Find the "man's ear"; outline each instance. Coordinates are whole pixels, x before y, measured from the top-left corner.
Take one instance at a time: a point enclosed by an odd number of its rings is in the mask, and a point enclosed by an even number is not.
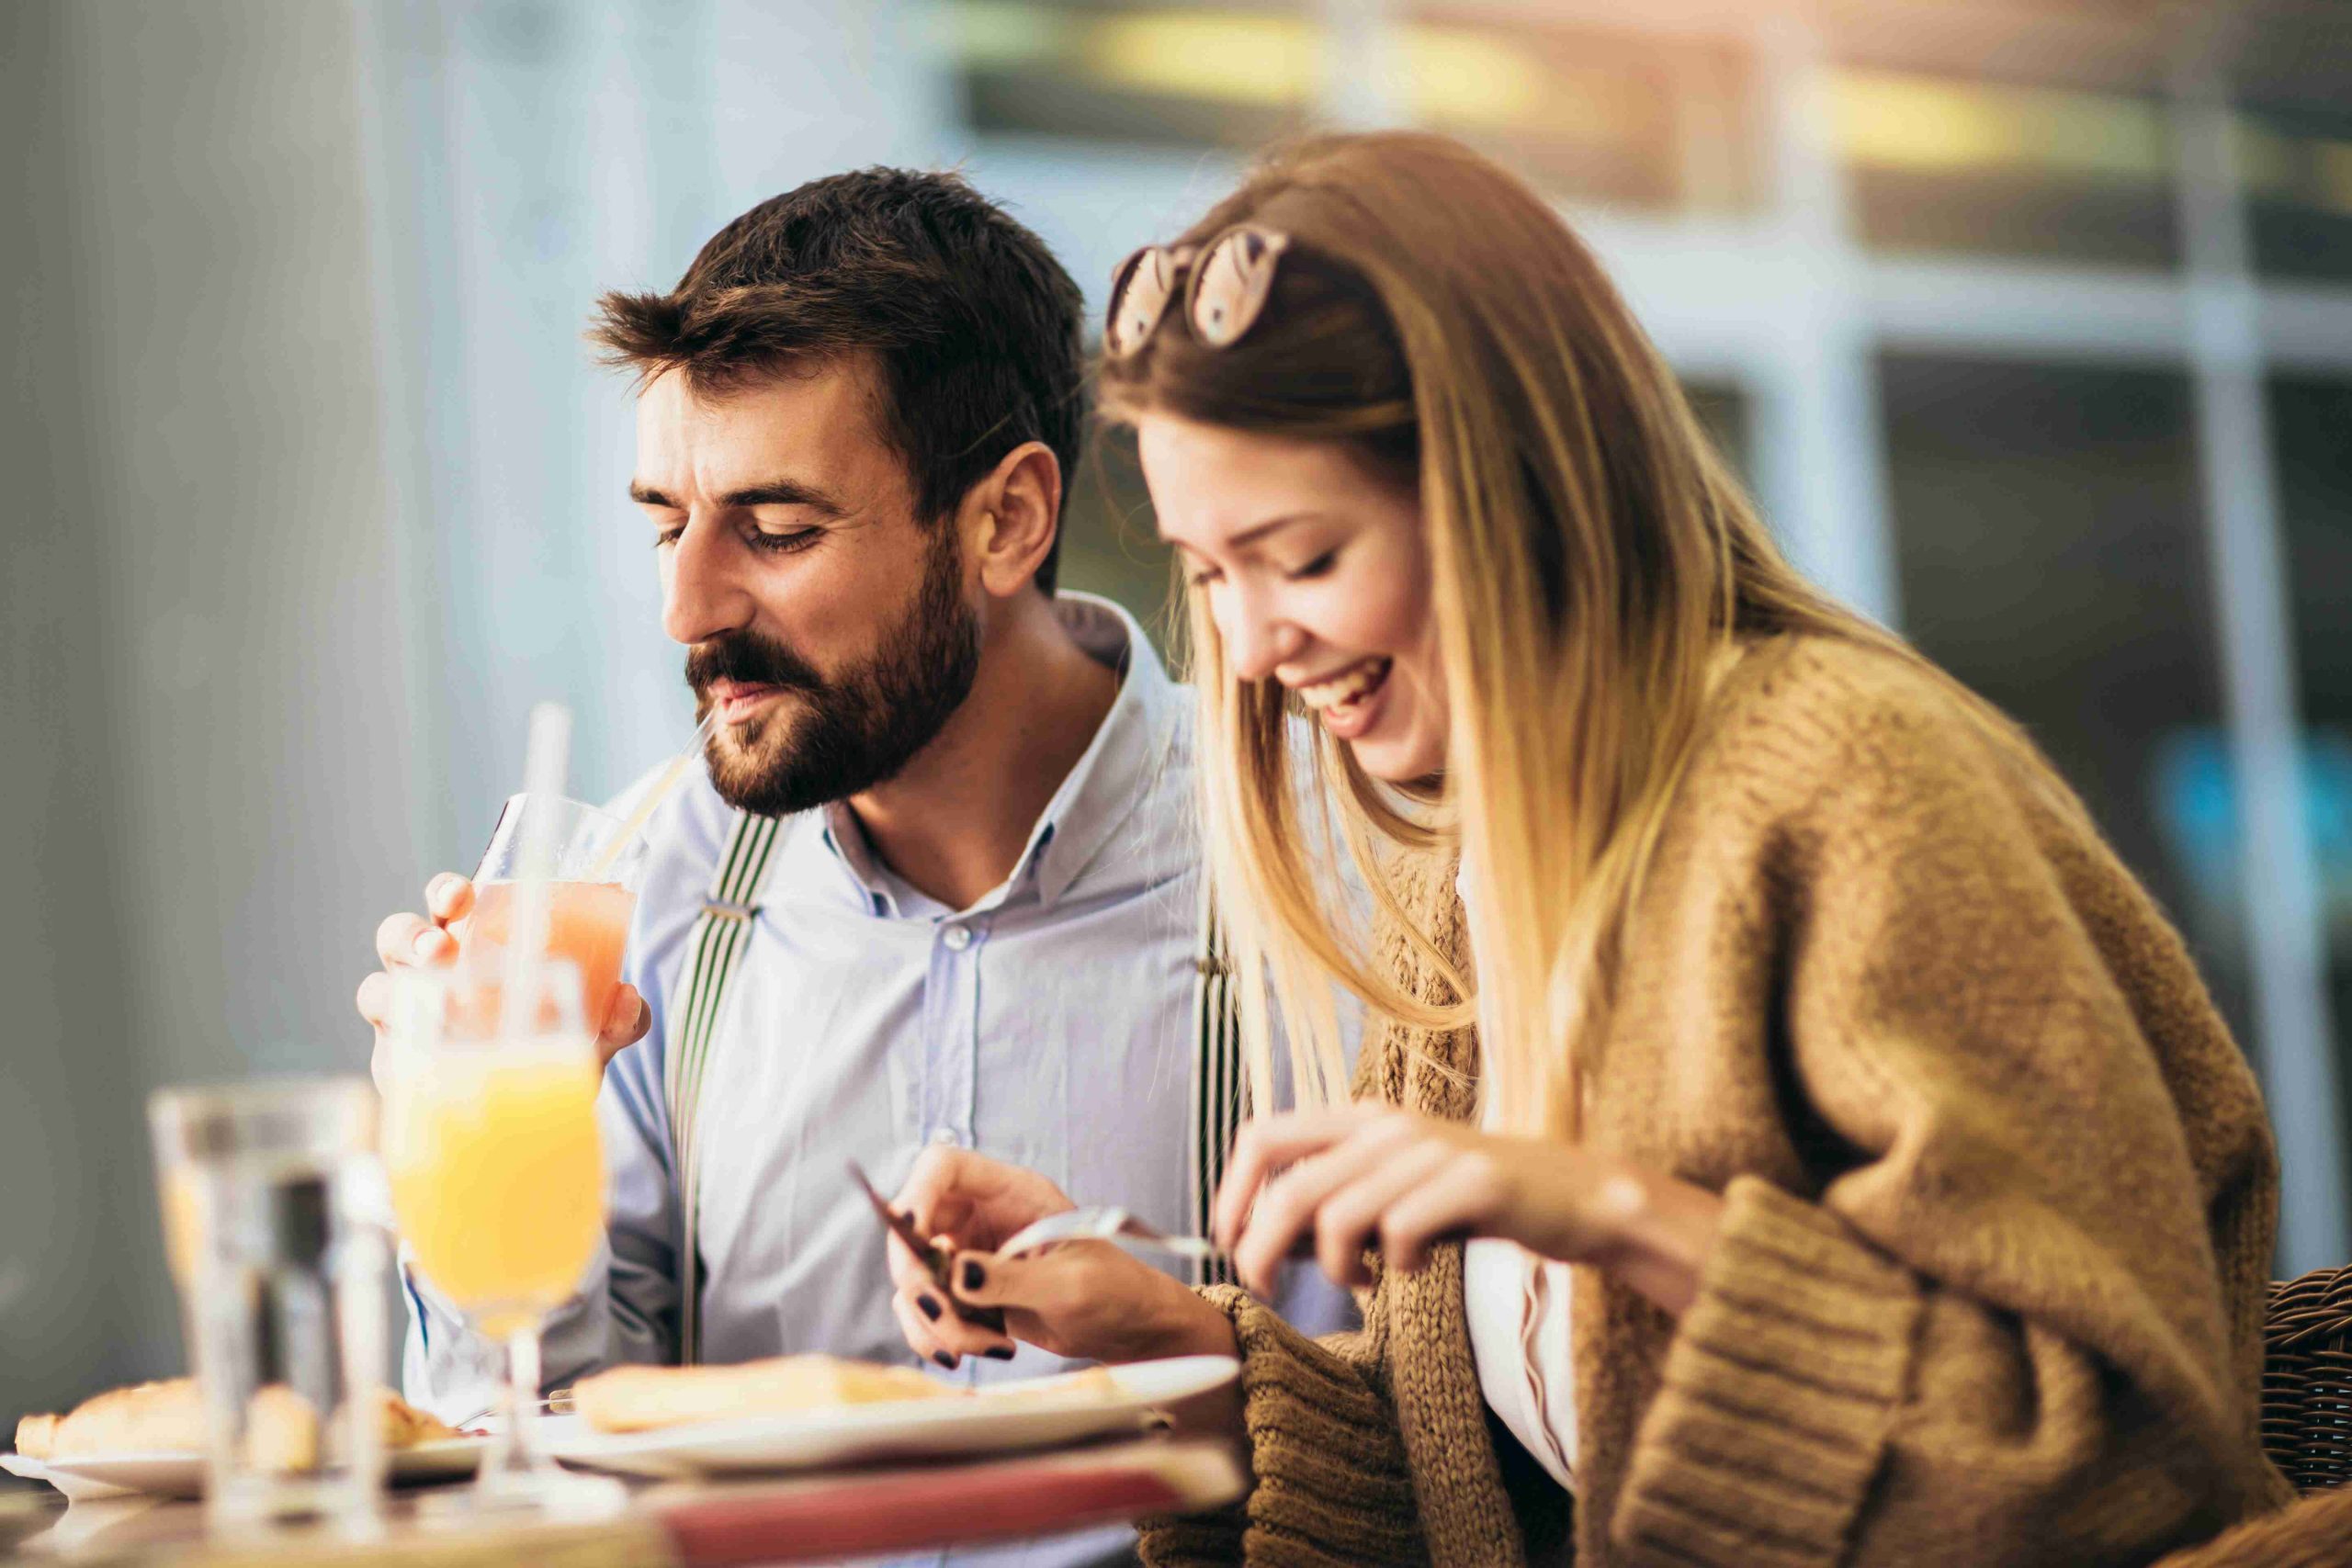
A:
[[[1057,539],[1063,479],[1057,457],[1042,442],[1030,441],[1015,448],[966,494],[959,524],[968,559],[977,564],[982,587],[993,596],[1009,597],[1029,586]]]

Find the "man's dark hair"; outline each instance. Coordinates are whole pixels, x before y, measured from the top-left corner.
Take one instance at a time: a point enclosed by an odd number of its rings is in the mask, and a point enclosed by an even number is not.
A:
[[[1042,242],[956,175],[876,168],[820,179],[757,205],[714,235],[671,292],[604,294],[588,335],[609,364],[636,369],[642,380],[682,369],[695,391],[719,394],[802,363],[870,351],[882,371],[880,425],[908,463],[921,516],[944,520],[1004,455],[1025,441],[1042,441],[1059,461],[1065,490],[1072,483],[1082,421],[1082,293]],[[1035,576],[1043,592],[1054,592],[1059,535]]]

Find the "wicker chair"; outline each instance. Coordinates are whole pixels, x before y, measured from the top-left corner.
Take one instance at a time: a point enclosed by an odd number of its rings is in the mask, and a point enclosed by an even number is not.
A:
[[[2314,1271],[2272,1286],[2265,1325],[2266,1356],[2261,1392],[2260,1434],[2265,1451],[2302,1493],[2331,1490],[2352,1479],[2352,1266]]]
[[[2305,1496],[2288,1507],[2246,1522],[2201,1545],[2165,1556],[2154,1568],[2345,1568],[2352,1563],[2352,1266],[2319,1270],[2272,1286],[2265,1324],[2266,1357],[2261,1386],[2260,1438],[2267,1455]]]

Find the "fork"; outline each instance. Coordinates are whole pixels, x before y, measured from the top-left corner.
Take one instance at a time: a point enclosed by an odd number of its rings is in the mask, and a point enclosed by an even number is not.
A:
[[[1020,1230],[995,1250],[998,1257],[1008,1258],[1059,1242],[1102,1239],[1121,1240],[1187,1258],[1204,1260],[1224,1256],[1222,1249],[1204,1237],[1164,1233],[1117,1206],[1095,1206],[1072,1209],[1045,1217]]]

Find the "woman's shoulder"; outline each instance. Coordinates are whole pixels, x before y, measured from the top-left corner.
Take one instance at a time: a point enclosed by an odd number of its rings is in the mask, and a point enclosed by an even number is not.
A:
[[[1758,640],[1724,680],[1692,755],[1690,777],[1720,801],[1726,796],[1766,817],[1952,808],[1972,800],[1990,809],[2021,807],[2076,815],[2080,807],[2021,728],[1917,653],[1824,635],[1786,635]]]

